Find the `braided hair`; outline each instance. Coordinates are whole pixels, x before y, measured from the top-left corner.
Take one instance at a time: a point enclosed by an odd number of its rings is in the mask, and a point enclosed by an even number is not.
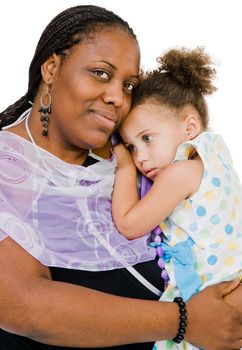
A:
[[[204,47],[198,47],[194,49],[179,48],[181,49],[171,49],[157,59],[159,65],[157,69],[144,73],[141,82],[134,91],[132,98],[132,107],[140,105],[149,100],[158,104],[164,104],[172,108],[178,109],[190,104],[193,106],[198,113],[203,127],[207,130],[208,124],[208,111],[205,96],[213,93],[217,89],[212,83],[217,71],[213,68],[213,63],[209,55],[205,52]]]
[[[29,80],[27,93],[17,101],[2,112],[0,114],[0,130],[1,128],[14,122],[23,112],[29,108],[29,101],[34,101],[41,81],[41,65],[54,53],[61,55],[64,60],[65,55],[65,51],[85,40],[100,29],[108,27],[118,27],[127,32],[130,36],[136,40],[135,34],[126,21],[125,21],[113,12],[99,6],[87,5],[79,5],[67,9],[57,15],[47,26],[43,32],[37,45],[35,53],[29,68]]]

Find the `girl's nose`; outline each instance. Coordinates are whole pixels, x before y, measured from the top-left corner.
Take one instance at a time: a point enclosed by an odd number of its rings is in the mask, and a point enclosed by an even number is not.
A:
[[[146,161],[148,158],[147,152],[144,151],[146,150],[136,150],[136,152],[135,157],[137,162],[142,165],[142,163]]]

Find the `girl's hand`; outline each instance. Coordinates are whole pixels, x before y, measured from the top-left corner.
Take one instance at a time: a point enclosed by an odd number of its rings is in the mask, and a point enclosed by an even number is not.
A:
[[[188,324],[185,339],[198,347],[208,350],[225,350],[240,349],[242,346],[242,328],[241,293],[241,288],[237,288],[239,281],[235,281],[233,282],[223,282],[216,285],[207,287],[201,292],[192,297],[187,303]],[[240,296],[234,294],[234,298],[232,304],[233,306],[229,305],[229,295],[233,295],[238,289],[240,289]],[[223,298],[223,296],[227,294],[228,290],[235,290],[236,291]]]
[[[116,155],[117,159],[117,169],[121,169],[120,168],[129,166],[133,168],[135,168],[135,165],[133,161],[132,157],[130,153],[125,146],[121,143],[120,143],[113,147],[114,154]]]

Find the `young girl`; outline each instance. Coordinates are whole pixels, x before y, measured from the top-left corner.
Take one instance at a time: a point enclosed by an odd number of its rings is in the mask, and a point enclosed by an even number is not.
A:
[[[170,50],[164,56],[159,58],[159,69],[145,75],[134,94],[132,110],[119,128],[124,144],[131,154],[121,145],[115,147],[118,163],[113,198],[113,217],[119,231],[129,239],[138,238],[158,226],[163,231],[163,238],[160,237],[159,230],[154,230],[152,246],[157,248],[158,263],[161,268],[165,267],[169,277],[169,285],[161,297],[162,301],[173,301],[177,296],[181,314],[178,336],[172,340],[157,342],[154,349],[196,349],[193,345],[183,342],[186,325],[186,315],[182,309],[183,299],[187,300],[195,293],[209,285],[225,280],[235,279],[241,275],[242,257],[242,223],[241,184],[233,167],[230,154],[222,138],[208,130],[208,112],[204,96],[212,93],[216,88],[211,84],[215,74],[210,57],[204,51],[202,47],[194,50]],[[140,172],[154,183],[149,192],[139,201],[136,186],[136,172],[133,161]],[[164,269],[161,276],[167,277]]]

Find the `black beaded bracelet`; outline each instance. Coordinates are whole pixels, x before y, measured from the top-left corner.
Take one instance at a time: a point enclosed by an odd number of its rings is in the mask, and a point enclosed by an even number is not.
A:
[[[184,338],[185,332],[186,334],[186,330],[187,322],[186,324],[187,316],[186,305],[182,297],[175,297],[173,301],[174,302],[178,304],[179,308],[180,315],[179,320],[179,327],[177,335],[172,339],[175,343],[179,344]]]

